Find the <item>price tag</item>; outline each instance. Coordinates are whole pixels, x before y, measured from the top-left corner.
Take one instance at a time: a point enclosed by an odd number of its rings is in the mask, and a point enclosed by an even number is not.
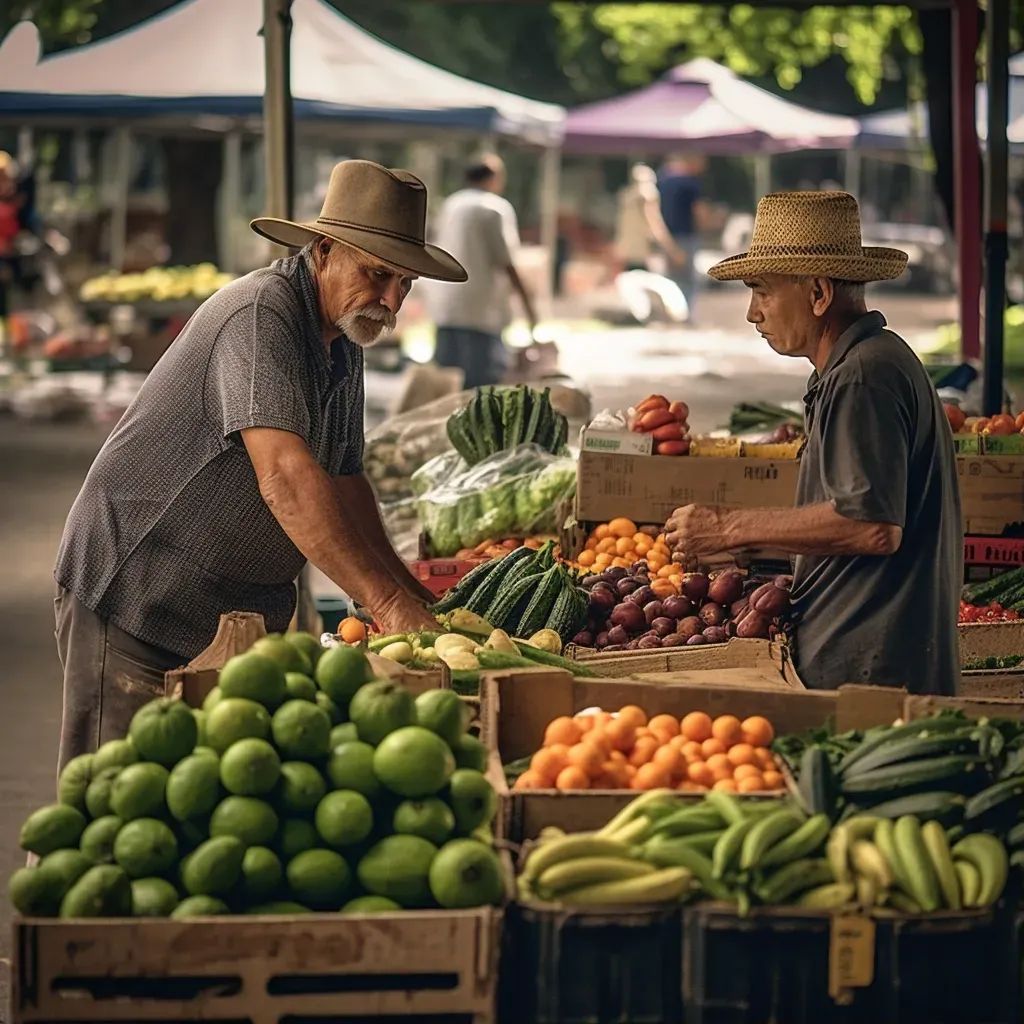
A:
[[[856,916],[834,915],[831,922],[829,961],[829,992],[834,1001],[842,1001],[848,989],[868,987],[873,983],[875,952],[875,923],[872,919]]]

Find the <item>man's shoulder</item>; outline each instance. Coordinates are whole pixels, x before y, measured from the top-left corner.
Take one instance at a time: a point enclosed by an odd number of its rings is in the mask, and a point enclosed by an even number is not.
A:
[[[288,260],[279,260],[270,266],[257,269],[234,280],[219,290],[199,308],[204,319],[216,321],[223,325],[245,310],[254,316],[258,308],[292,319],[301,311],[302,301],[293,270]]]
[[[884,327],[855,344],[830,375],[838,385],[856,383],[883,388],[888,384],[896,384],[899,377],[915,378],[924,372],[920,360],[904,339],[894,331]]]

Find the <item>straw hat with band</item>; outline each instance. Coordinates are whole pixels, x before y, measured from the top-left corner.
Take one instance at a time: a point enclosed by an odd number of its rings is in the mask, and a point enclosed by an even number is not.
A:
[[[870,282],[898,278],[906,268],[909,255],[895,248],[863,247],[858,203],[852,195],[837,191],[817,192],[791,192],[770,194],[759,200],[749,251],[717,263],[708,270],[709,276],[720,281],[743,280],[766,274],[817,276],[852,282]]]
[[[349,160],[338,163],[333,169],[319,218],[309,224],[264,216],[253,220],[249,225],[255,232],[283,246],[298,248],[321,236],[343,243],[399,269],[427,278],[455,282],[465,282],[469,275],[459,262],[447,252],[425,242],[427,191],[423,181],[407,171],[387,168],[369,161]]]

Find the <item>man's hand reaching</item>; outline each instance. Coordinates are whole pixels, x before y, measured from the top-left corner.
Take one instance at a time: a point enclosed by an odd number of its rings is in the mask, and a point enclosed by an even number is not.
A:
[[[374,606],[371,610],[384,635],[407,632],[437,631],[438,627],[437,621],[430,613],[425,605],[403,592]]]

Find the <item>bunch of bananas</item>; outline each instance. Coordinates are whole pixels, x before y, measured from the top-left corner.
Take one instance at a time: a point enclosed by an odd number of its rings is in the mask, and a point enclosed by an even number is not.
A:
[[[957,910],[992,906],[1002,894],[1009,872],[1009,857],[1002,841],[987,833],[973,833],[951,844],[943,826],[934,819],[923,824],[914,815],[905,815],[895,820],[864,815],[848,819],[831,831],[825,856],[835,883],[818,891],[810,905],[824,907],[856,901],[863,907],[886,906],[903,913],[928,913],[943,909]]]

